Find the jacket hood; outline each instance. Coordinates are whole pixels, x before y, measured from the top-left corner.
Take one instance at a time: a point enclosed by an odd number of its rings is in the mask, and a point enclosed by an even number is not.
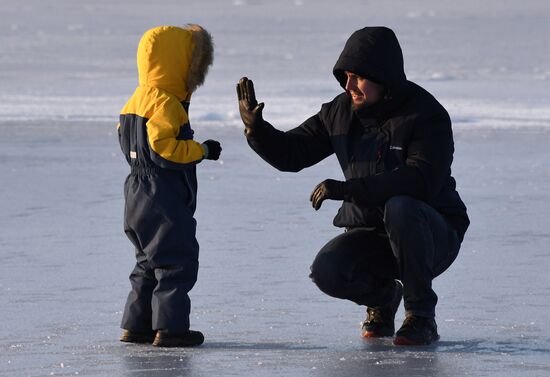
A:
[[[385,86],[392,94],[401,91],[406,86],[407,80],[404,71],[404,67],[402,51],[396,36],[392,30],[386,27],[366,27],[354,32],[347,41],[333,69],[333,73],[336,78],[342,87],[345,88],[347,79],[344,71],[349,71],[375,82],[379,83]]]
[[[137,61],[140,86],[160,88],[176,96],[181,101],[188,101],[192,93],[203,83],[209,67],[213,61],[213,47],[211,38],[209,33],[198,25],[189,25],[184,28],[172,26],[164,26],[156,27],[145,32],[140,41],[137,53]]]

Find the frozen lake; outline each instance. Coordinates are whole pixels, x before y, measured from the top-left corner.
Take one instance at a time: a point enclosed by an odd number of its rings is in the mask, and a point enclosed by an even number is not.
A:
[[[324,178],[341,176],[333,159],[297,175],[275,172],[249,150],[239,129],[206,127],[199,134],[220,140],[224,146],[223,163],[206,162],[199,168],[200,192],[197,217],[201,249],[199,282],[192,292],[192,326],[205,332],[207,340],[203,348],[166,350],[118,343],[119,321],[129,285],[126,278],[133,264],[133,250],[122,233],[122,183],[127,169],[118,152],[112,124],[79,122],[78,127],[53,122],[49,124],[7,123],[0,126],[1,221],[0,240],[3,261],[0,291],[2,295],[1,376],[83,375],[88,376],[127,376],[293,375],[360,376],[370,370],[380,376],[547,376],[550,371],[550,332],[547,321],[550,314],[550,284],[547,277],[549,244],[547,188],[550,184],[548,131],[467,129],[455,131],[457,152],[454,172],[473,221],[458,260],[434,283],[439,296],[438,321],[442,338],[434,347],[395,348],[390,340],[364,341],[359,337],[359,323],[364,317],[364,308],[323,295],[308,279],[308,267],[319,248],[339,231],[331,226],[335,202],[315,212],[307,201],[312,187]],[[396,321],[404,319],[401,307]]]
[[[550,184],[550,52],[550,6],[547,1],[390,1],[386,2],[289,0],[277,2],[257,0],[211,1],[77,1],[3,0],[0,4],[0,48],[0,177],[0,300],[0,376],[333,376],[550,376],[550,256],[550,230],[548,191]],[[254,79],[259,99],[266,102],[265,118],[286,129],[314,113],[340,90],[330,71],[348,35],[361,26],[380,24],[393,27],[402,43],[408,77],[434,93],[448,109],[454,122],[456,150],[453,172],[472,220],[458,259],[448,271],[433,282],[440,299],[436,313],[442,340],[429,347],[395,348],[389,339],[364,342],[359,335],[364,308],[323,295],[308,278],[309,266],[318,250],[340,231],[330,225],[338,204],[329,201],[316,213],[308,201],[312,188],[323,179],[343,177],[333,158],[298,174],[279,173],[260,160],[245,144],[235,101],[234,85],[243,74]],[[142,31],[159,24],[202,23],[212,32],[216,45],[215,63],[204,85],[194,96],[189,115],[198,140],[219,139],[224,147],[221,162],[204,161],[199,167],[198,239],[201,245],[199,280],[192,292],[192,327],[205,332],[206,342],[200,349],[163,349],[118,343],[121,313],[129,287],[128,276],[133,265],[133,250],[122,230],[122,186],[128,168],[120,153],[114,128],[120,108],[136,86],[135,49]],[[397,326],[403,319],[403,307],[397,312]]]

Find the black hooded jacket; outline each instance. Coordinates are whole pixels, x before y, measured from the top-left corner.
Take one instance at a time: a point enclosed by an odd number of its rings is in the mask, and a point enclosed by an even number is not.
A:
[[[342,87],[346,85],[345,70],[384,85],[387,94],[384,100],[358,110],[353,109],[350,95],[346,91],[327,103],[323,104],[320,111],[296,128],[286,132],[279,131],[267,122],[247,138],[249,145],[266,161],[279,170],[295,172],[313,165],[335,152],[346,179],[345,187],[346,198],[334,220],[334,225],[342,227],[382,226],[383,207],[387,199],[399,195],[408,195],[424,201],[442,213],[462,239],[469,224],[466,208],[456,190],[456,183],[450,172],[454,149],[450,117],[447,112],[432,95],[416,84],[407,80],[404,72],[402,52],[396,37],[392,30],[385,27],[367,27],[352,33],[332,71]]]

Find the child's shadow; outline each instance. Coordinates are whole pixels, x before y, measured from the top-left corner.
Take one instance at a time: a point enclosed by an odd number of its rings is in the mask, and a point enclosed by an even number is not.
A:
[[[204,344],[201,348],[206,350],[211,349],[245,350],[254,351],[254,350],[261,351],[306,351],[325,350],[327,347],[309,346],[306,344],[302,344],[279,342],[281,343],[271,342],[252,343],[242,342],[209,342]]]

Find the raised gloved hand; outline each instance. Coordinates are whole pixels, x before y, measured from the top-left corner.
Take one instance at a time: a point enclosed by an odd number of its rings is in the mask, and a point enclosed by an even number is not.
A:
[[[345,196],[345,186],[346,182],[339,181],[331,179],[327,179],[317,185],[311,194],[310,200],[314,209],[317,210],[321,207],[322,203],[325,199],[338,200],[344,200]]]
[[[202,146],[205,151],[205,155],[204,157],[205,159],[214,160],[218,160],[219,157],[222,149],[220,144],[218,141],[212,140],[208,140],[204,142],[203,141]]]
[[[255,95],[254,86],[252,81],[245,77],[242,77],[236,87],[239,105],[240,114],[245,127],[245,133],[247,136],[251,135],[261,127],[263,126],[262,111],[264,107],[264,103],[258,104]]]

